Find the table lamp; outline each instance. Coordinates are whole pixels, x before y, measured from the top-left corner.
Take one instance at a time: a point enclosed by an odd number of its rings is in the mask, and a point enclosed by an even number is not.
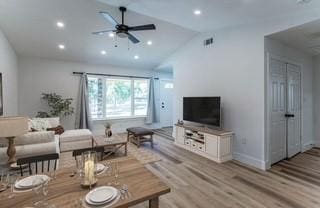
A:
[[[16,151],[14,143],[14,138],[18,136],[22,135],[28,132],[28,118],[24,117],[0,117],[0,138],[5,138],[9,141],[8,142],[7,154],[9,158],[8,160],[8,164],[11,165],[16,162]]]

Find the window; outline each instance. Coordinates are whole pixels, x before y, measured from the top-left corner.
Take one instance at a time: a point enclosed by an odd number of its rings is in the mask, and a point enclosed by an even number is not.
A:
[[[92,119],[105,119],[135,117],[146,116],[147,112],[148,103],[149,85],[149,80],[145,79],[137,79],[115,78],[96,77],[90,76],[88,79],[89,103],[91,112]]]

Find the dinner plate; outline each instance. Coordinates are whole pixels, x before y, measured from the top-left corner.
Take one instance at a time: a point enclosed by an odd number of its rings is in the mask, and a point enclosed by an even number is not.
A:
[[[121,195],[118,190],[117,193],[110,201],[106,202],[103,204],[97,204],[93,205],[91,202],[91,204],[87,203],[85,199],[82,199],[82,206],[85,208],[110,208],[120,200]]]
[[[36,178],[40,177],[43,178],[44,181],[48,181],[49,179],[49,177],[45,175],[35,175],[31,176],[24,178],[20,180],[15,183],[15,188],[19,189],[20,187],[20,189],[23,188],[21,189],[31,188],[35,186],[37,186],[41,184],[41,181],[39,180],[38,184],[33,184],[33,182]]]
[[[93,205],[102,205],[110,202],[116,198],[118,194],[118,190],[116,188],[109,186],[101,186],[103,187],[99,187],[91,191],[86,195],[85,199],[88,204]]]

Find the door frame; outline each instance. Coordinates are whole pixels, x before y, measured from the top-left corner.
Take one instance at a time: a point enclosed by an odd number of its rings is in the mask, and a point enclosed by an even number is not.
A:
[[[169,81],[173,83],[174,85],[173,79],[167,78],[160,78],[159,81],[159,104],[158,102],[159,108],[159,124],[161,128],[166,127],[167,126],[162,126],[161,119],[161,82],[164,81]],[[172,111],[173,109],[173,102],[172,104]],[[172,120],[172,124],[174,123]],[[173,89],[174,91],[174,88]]]
[[[302,123],[304,115],[303,112],[303,96],[304,98],[303,91],[303,64],[294,61],[285,57],[276,55],[269,52],[267,52],[266,55],[266,78],[265,83],[265,107],[266,105],[265,112],[265,130],[266,128],[265,135],[265,144],[264,142],[265,148],[264,146],[265,154],[265,169],[267,169],[271,168],[271,137],[270,139],[271,128],[270,121],[271,123],[270,98],[269,96],[270,92],[270,60],[271,58],[280,60],[281,61],[299,66],[300,70],[300,109],[301,107],[300,114],[300,130],[301,128],[300,135],[300,152],[302,152],[303,148],[302,140],[303,130],[303,123]]]

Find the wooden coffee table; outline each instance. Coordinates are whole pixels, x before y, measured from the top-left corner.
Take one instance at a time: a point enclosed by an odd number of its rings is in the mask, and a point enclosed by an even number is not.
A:
[[[109,156],[113,153],[117,151],[121,148],[124,147],[124,155],[127,156],[127,149],[128,139],[124,137],[122,137],[118,135],[114,135],[108,138],[104,135],[101,135],[97,136],[93,136],[92,142],[92,146],[96,146],[103,147],[106,149],[104,150],[111,149],[113,150],[108,152],[104,155],[104,159],[105,158]]]

